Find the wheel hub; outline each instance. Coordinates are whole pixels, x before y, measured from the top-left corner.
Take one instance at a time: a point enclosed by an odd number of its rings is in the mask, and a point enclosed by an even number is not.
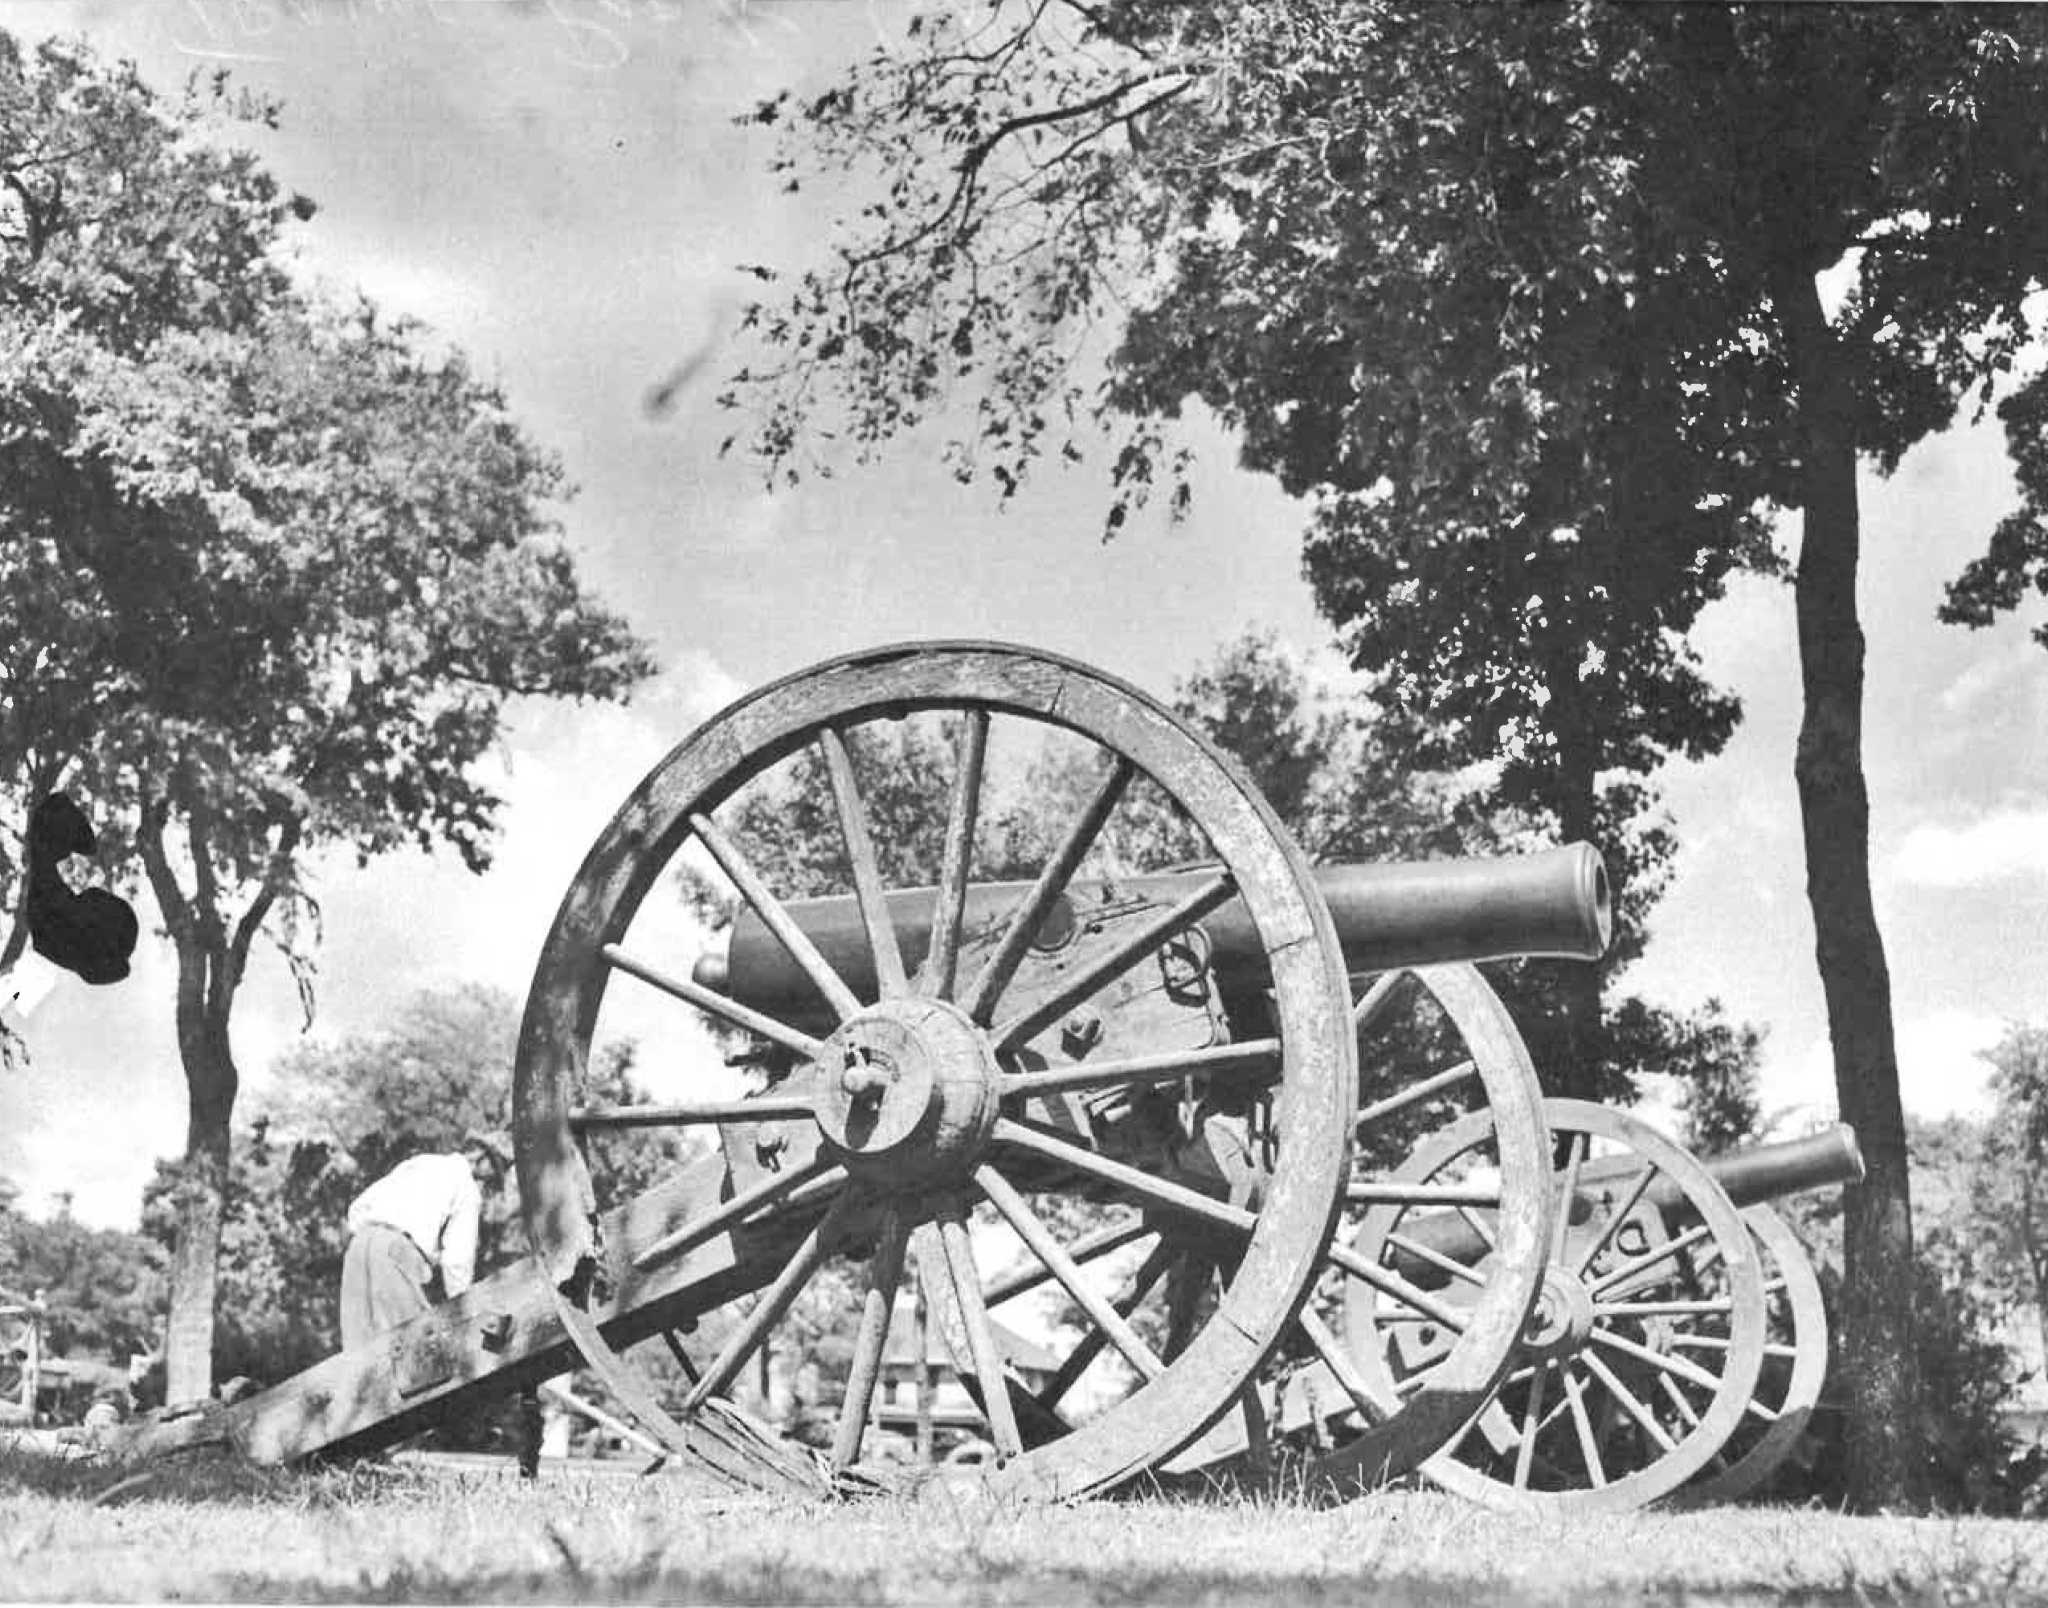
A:
[[[999,1110],[999,1071],[985,1035],[960,1010],[945,1002],[918,997],[886,1000],[845,1021],[829,1037],[816,1063],[820,1086],[816,1110],[821,1136],[854,1176],[876,1183],[926,1182],[965,1175],[979,1159]]]
[[[1583,1281],[1554,1266],[1546,1269],[1535,1305],[1526,1320],[1520,1342],[1521,1350],[1542,1357],[1554,1357],[1572,1354],[1584,1347],[1594,1322],[1594,1307],[1590,1293]]]

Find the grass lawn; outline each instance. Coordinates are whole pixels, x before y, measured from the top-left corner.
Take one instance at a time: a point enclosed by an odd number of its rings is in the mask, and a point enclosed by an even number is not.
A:
[[[162,1465],[146,1476],[0,1456],[0,1596],[8,1600],[148,1600],[829,1603],[1272,1605],[1663,1602],[2048,1603],[2048,1525],[1993,1520],[1855,1518],[1808,1510],[1731,1509],[1596,1519],[1510,1518],[1431,1493],[1391,1492],[1331,1509],[1264,1499],[1108,1501],[1063,1508],[1008,1506],[946,1494],[844,1505],[721,1495],[682,1477],[635,1478],[551,1470],[529,1485],[504,1472],[362,1467],[301,1474],[251,1469],[218,1457]]]

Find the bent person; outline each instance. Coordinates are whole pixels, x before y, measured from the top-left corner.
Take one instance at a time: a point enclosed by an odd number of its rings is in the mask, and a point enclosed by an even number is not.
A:
[[[339,1310],[342,1346],[351,1350],[380,1332],[419,1316],[438,1301],[458,1295],[473,1282],[483,1191],[495,1188],[510,1162],[510,1147],[500,1135],[471,1132],[459,1152],[416,1155],[403,1162],[357,1196],[346,1215],[349,1237],[343,1262]]]

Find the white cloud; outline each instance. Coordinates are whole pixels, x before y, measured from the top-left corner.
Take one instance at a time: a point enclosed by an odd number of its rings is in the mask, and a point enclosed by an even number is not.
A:
[[[359,293],[384,310],[418,319],[445,338],[457,334],[469,337],[486,310],[485,288],[480,282],[448,270],[420,256],[360,248],[341,248],[305,240],[296,254],[294,263],[300,282],[343,303]]]
[[[2030,693],[2039,672],[2040,649],[2028,634],[2009,642],[2002,651],[1992,652],[1972,662],[1940,691],[1939,706],[1945,715],[1962,715],[2010,692]]]
[[[1908,830],[1891,859],[1891,874],[1909,887],[1957,888],[1996,882],[2018,876],[2048,876],[2048,805],[2001,808],[1960,827],[1928,822]]]
[[[1897,1020],[1895,1034],[1902,1103],[1908,1115],[1932,1120],[1955,1115],[1984,1117],[1990,1110],[1989,1082],[1993,1069],[1983,1056],[1998,1040],[2006,1025],[2000,1018],[1961,1008],[1946,1008]],[[1837,1110],[1831,1045],[1823,1032],[1794,1054],[1768,1061],[1762,1071],[1762,1092],[1766,1114],[1785,1114],[1787,1129],[1795,1130],[1809,1120],[1831,1120]]]
[[[1811,1123],[1835,1120],[1837,1111],[1831,1046],[1823,1033],[1796,1052],[1772,1056],[1767,1040],[1766,1059],[1760,1070],[1760,1097],[1767,1120],[1794,1133]]]

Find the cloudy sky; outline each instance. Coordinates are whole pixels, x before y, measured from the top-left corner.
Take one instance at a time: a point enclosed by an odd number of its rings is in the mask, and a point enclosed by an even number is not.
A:
[[[1268,628],[1307,655],[1327,646],[1297,568],[1302,514],[1271,485],[1235,472],[1227,440],[1198,430],[1198,498],[1186,524],[1139,523],[1111,546],[1098,542],[1105,481],[1096,467],[1048,474],[1003,512],[983,489],[958,487],[914,441],[879,466],[770,496],[747,464],[716,457],[729,423],[711,404],[751,261],[795,262],[818,248],[820,215],[775,193],[760,135],[731,121],[757,97],[821,75],[874,42],[894,6],[872,0],[0,0],[0,27],[22,36],[78,31],[171,90],[192,70],[218,67],[284,101],[282,128],[253,142],[282,182],[321,203],[297,242],[306,272],[423,319],[498,379],[532,432],[562,453],[580,490],[566,521],[592,578],[655,645],[664,673],[625,710],[519,709],[501,761],[509,810],[497,867],[483,880],[425,858],[327,869],[318,1033],[368,1030],[415,989],[476,977],[522,994],[549,917],[582,853],[641,773],[696,722],[742,689],[839,651],[917,636],[992,636],[1072,654],[1160,691],[1245,626]],[[1873,858],[1910,1108],[1933,1114],[1976,1106],[1987,1068],[1976,1057],[2007,1021],[2048,1017],[2048,671],[2024,620],[1969,634],[1933,620],[1940,591],[2014,499],[1996,426],[1959,427],[1865,489]],[[1713,996],[1768,1028],[1768,1098],[1803,1119],[1831,1111],[1825,1018],[1813,966],[1790,763],[1797,712],[1791,595],[1752,581],[1702,621],[1698,642],[1715,677],[1744,697],[1749,719],[1725,755],[1666,778],[1684,849],[1637,985],[1676,1006]],[[169,1029],[169,958],[152,950],[117,989],[60,982],[29,1018],[37,1063],[0,1084],[0,1168],[40,1211],[63,1189],[88,1221],[132,1224],[151,1157],[182,1148],[183,1088]],[[283,967],[265,963],[237,1012],[237,1053],[253,1087],[299,1029]],[[643,399],[682,368],[694,375],[658,423]]]

